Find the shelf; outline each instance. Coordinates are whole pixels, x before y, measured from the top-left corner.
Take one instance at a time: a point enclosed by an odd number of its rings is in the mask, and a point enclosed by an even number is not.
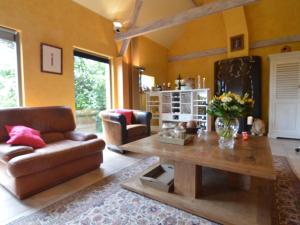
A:
[[[175,123],[186,121],[195,120],[199,126],[205,126],[208,130],[210,127],[210,123],[208,114],[206,113],[209,101],[208,97],[209,89],[203,89],[199,90],[193,89],[195,90],[187,90],[179,91],[177,90],[157,92],[155,94],[152,98],[147,97],[147,105],[148,109],[152,109],[155,113],[152,118],[155,122],[159,121],[161,125],[163,121],[168,122],[177,122]],[[151,91],[147,96],[151,95]],[[157,95],[157,98],[154,97]]]
[[[199,119],[194,119],[195,121],[204,122],[206,123],[208,121]]]

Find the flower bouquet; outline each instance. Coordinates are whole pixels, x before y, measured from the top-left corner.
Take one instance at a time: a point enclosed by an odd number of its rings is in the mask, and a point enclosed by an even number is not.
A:
[[[254,101],[247,93],[243,96],[231,92],[227,92],[219,96],[215,96],[210,102],[208,106],[208,114],[212,115],[217,117],[215,124],[216,130],[220,138],[219,141],[219,145],[222,149],[227,148],[232,149],[234,146],[234,138],[238,131],[239,126],[239,122],[237,118],[248,115],[252,110],[254,105]]]

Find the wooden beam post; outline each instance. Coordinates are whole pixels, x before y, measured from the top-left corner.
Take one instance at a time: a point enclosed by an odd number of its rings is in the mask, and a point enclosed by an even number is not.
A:
[[[203,5],[203,6],[193,8],[185,11],[174,16],[169,17],[159,20],[153,22],[141,27],[131,29],[125,32],[116,34],[115,36],[115,40],[123,40],[143,35],[152,32],[166,28],[186,23],[195,19],[213,14],[221,12],[225,10],[245,5],[246,5],[254,2],[258,0],[220,0],[215,2]]]
[[[143,2],[143,0],[136,0],[135,5],[135,7],[131,18],[128,25],[128,29],[134,27],[136,22],[142,6]],[[124,56],[125,53],[130,43],[130,39],[131,41],[130,37],[129,39],[125,39],[122,43],[119,54],[119,56]]]

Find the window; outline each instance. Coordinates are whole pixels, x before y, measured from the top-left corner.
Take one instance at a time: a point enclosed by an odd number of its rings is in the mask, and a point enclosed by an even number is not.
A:
[[[0,27],[0,108],[15,107],[21,105],[21,84],[19,72],[20,72],[19,61],[19,42],[18,33],[12,30]]]
[[[141,81],[141,85],[142,91],[147,91],[151,90],[151,88],[155,86],[155,77],[147,75],[141,75],[140,79]]]
[[[78,50],[74,50],[74,66],[75,88],[76,115],[77,121],[77,129],[85,132],[102,133],[102,123],[99,116],[99,112],[107,109],[111,107],[110,74],[110,63],[109,59],[108,59],[84,52]]]

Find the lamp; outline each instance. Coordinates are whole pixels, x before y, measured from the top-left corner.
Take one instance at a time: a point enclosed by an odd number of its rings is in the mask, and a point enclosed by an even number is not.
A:
[[[121,28],[122,28],[123,25],[122,24],[120,21],[113,21],[113,24],[115,32],[118,32],[119,33]]]

